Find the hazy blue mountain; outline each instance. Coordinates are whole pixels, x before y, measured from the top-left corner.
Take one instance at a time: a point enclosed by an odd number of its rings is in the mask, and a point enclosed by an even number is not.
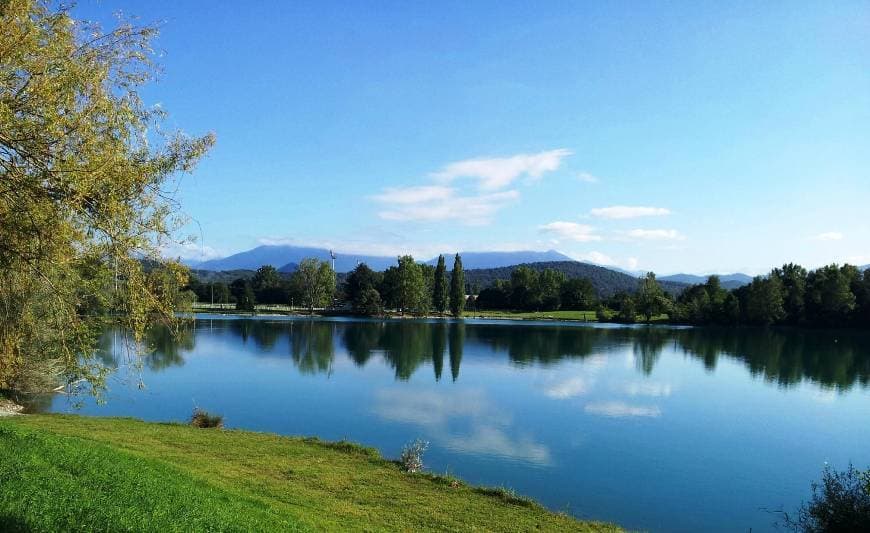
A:
[[[496,268],[531,263],[567,261],[575,261],[569,257],[555,250],[542,251],[483,252],[460,252],[464,269]],[[455,253],[443,253],[448,270],[452,268],[452,259]],[[437,256],[426,263],[433,265],[437,264]]]
[[[740,273],[728,274],[719,275],[721,286],[730,290],[748,284],[753,280],[752,276]],[[690,285],[704,283],[707,281],[708,276],[685,274],[675,274],[673,275],[657,277],[660,281],[671,281]]]
[[[322,260],[330,260],[329,250],[324,248],[307,247],[288,245],[262,245],[250,250],[238,253],[224,258],[189,265],[199,270],[219,271],[240,270],[254,270],[263,265],[271,265],[283,272],[293,272],[301,260],[307,258],[316,258]],[[554,261],[571,261],[570,258],[554,250],[544,252],[532,251],[500,252],[460,252],[464,268],[492,268],[527,263]],[[347,272],[356,267],[362,261],[374,270],[382,271],[398,262],[395,256],[372,256],[337,252],[335,268],[339,272]],[[453,254],[444,254],[449,268],[451,268]],[[435,265],[437,257],[425,262]]]
[[[868,265],[864,265],[858,268],[862,271],[864,271],[870,269],[870,264],[866,264]]]
[[[250,250],[232,255],[225,258],[207,261],[199,264],[196,268],[202,270],[218,271],[243,269],[254,270],[263,265],[271,265],[285,272],[294,270],[300,261],[306,258],[314,258],[322,260],[330,260],[329,249],[286,245],[262,245]],[[337,271],[344,272],[351,270],[360,262],[364,262],[376,270],[382,270],[396,263],[396,257],[385,257],[337,253],[335,266]]]

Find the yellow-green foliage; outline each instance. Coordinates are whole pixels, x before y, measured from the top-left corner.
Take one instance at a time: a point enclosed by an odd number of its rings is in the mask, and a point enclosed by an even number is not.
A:
[[[139,342],[149,321],[156,315],[172,318],[175,303],[184,299],[177,290],[185,284],[186,272],[180,265],[160,265],[159,252],[179,223],[172,194],[178,174],[189,171],[213,143],[213,137],[192,138],[179,134],[161,135],[160,123],[164,112],[142,104],[137,92],[154,74],[149,43],[156,30],[124,23],[109,31],[71,18],[65,8],[34,0],[5,0],[0,3],[0,388],[31,388],[21,379],[53,364],[69,383],[84,378],[99,388],[106,371],[91,355],[100,318],[112,311]],[[143,272],[141,259],[151,259],[158,269],[149,275]]]
[[[32,415],[0,420],[0,526],[29,526],[34,530],[92,529],[101,530],[132,524],[133,529],[172,530],[433,531],[620,531],[615,526],[577,521],[563,514],[555,514],[507,490],[473,488],[453,478],[404,473],[397,463],[381,459],[376,451],[356,445],[237,431],[205,431],[185,425],[149,424],[134,420]]]

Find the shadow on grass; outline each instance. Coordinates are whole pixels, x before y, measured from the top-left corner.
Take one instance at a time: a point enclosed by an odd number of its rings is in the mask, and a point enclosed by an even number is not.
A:
[[[9,515],[0,515],[0,531],[11,533],[27,533],[33,530],[22,520],[18,517]]]

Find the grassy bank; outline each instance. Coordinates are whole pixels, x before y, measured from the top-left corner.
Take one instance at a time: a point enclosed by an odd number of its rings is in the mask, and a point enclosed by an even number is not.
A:
[[[403,473],[395,463],[381,459],[375,451],[348,443],[327,443],[314,439],[290,438],[252,432],[199,429],[181,425],[145,423],[137,420],[51,415],[0,418],[0,531],[106,530],[221,531],[391,530],[618,531],[610,525],[580,522],[560,514],[554,514],[529,501],[503,491],[470,487],[456,480],[426,475]]]

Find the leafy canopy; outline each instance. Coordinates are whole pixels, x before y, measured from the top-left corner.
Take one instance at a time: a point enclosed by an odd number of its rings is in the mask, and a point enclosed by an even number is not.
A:
[[[34,0],[0,0],[0,388],[45,388],[58,376],[68,383],[87,383],[95,391],[101,387],[106,371],[94,356],[94,339],[102,318],[109,312],[131,332],[134,341],[143,341],[145,328],[156,315],[172,322],[179,288],[186,284],[186,269],[176,264],[164,264],[160,254],[182,222],[173,195],[180,174],[189,171],[214,142],[214,136],[192,137],[162,130],[163,110],[145,107],[137,91],[156,74],[149,43],[157,31],[152,27],[142,27],[123,22],[107,33],[96,25],[74,20],[65,8]],[[147,275],[142,262],[160,273]]]

